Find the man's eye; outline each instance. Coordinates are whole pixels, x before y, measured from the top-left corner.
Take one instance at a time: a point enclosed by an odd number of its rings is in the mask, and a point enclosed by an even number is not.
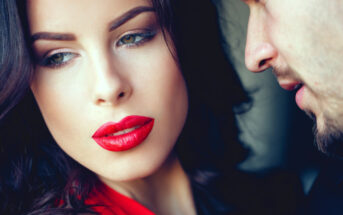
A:
[[[42,66],[51,67],[58,67],[63,65],[67,63],[74,57],[75,57],[75,54],[67,52],[64,52],[60,53],[54,54],[44,59],[41,63]]]
[[[126,35],[119,39],[118,43],[117,41],[117,46],[124,46],[122,45],[132,46],[139,45],[151,39],[155,36],[156,33],[154,32],[148,32],[144,33],[140,33],[130,34]]]

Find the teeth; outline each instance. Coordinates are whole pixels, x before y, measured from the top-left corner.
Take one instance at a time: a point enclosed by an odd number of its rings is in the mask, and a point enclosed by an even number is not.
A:
[[[123,130],[110,134],[106,135],[107,136],[116,136],[128,133],[140,127],[141,126],[137,126]]]

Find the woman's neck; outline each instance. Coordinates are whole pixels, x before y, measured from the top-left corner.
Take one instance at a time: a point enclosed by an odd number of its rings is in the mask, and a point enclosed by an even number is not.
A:
[[[107,181],[106,184],[121,193],[137,201],[157,214],[169,215],[180,214],[184,214],[191,215],[196,213],[191,187],[189,179],[176,156],[170,156],[157,172],[145,178],[127,182],[114,182],[112,183]]]

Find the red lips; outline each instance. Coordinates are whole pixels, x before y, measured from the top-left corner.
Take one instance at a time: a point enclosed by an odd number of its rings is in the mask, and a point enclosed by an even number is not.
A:
[[[154,123],[154,119],[152,118],[140,116],[129,116],[122,119],[119,123],[112,122],[108,122],[103,125],[96,131],[92,137],[96,142],[99,145],[103,148],[110,151],[124,151],[133,148],[143,142],[147,137],[150,133],[153,127]]]

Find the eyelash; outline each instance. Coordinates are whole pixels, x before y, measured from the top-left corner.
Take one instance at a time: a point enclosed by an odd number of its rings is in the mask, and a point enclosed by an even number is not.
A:
[[[130,33],[123,36],[115,43],[116,48],[117,47],[126,47],[131,48],[138,47],[146,42],[151,41],[149,40],[153,39],[157,32],[153,31],[145,31],[147,32],[134,33]],[[58,68],[63,66],[69,63],[74,57],[78,56],[77,54],[70,52],[60,52],[48,56],[43,58],[39,64],[44,67],[53,68]],[[57,59],[56,58],[62,58],[61,62],[52,62]],[[131,38],[135,39],[132,42],[128,41],[124,42],[125,38],[127,40]],[[64,59],[67,57],[67,60]]]
[[[122,46],[131,47],[137,47],[152,39],[156,34],[156,32],[154,31],[145,31],[147,32],[135,33],[130,33],[123,36],[117,41],[116,46],[118,47]],[[139,37],[141,38],[137,41],[132,42],[128,42],[125,44],[124,40],[130,38],[128,37],[132,37],[136,38]]]
[[[41,66],[53,68],[57,68],[62,66],[68,63],[71,59],[77,55],[77,54],[69,52],[62,52],[54,54],[53,54],[47,57],[46,57],[39,63]],[[63,61],[61,62],[52,62],[57,59],[55,58],[62,57]],[[69,59],[65,60],[66,57],[69,57]]]

